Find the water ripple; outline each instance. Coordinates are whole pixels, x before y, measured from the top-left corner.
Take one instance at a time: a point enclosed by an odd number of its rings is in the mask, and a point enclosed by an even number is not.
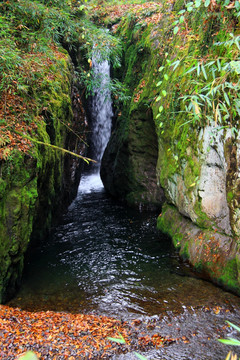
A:
[[[187,265],[180,263],[168,238],[156,230],[156,213],[140,213],[132,209],[128,209],[108,197],[98,179],[83,178],[78,196],[62,219],[61,224],[54,229],[49,238],[45,239],[33,252],[31,259],[27,265],[22,288],[18,296],[10,304],[30,310],[39,310],[43,309],[78,312],[95,312],[128,319],[144,316],[145,321],[154,321],[156,315],[161,326],[158,330],[163,334],[178,337],[182,334],[190,337],[191,333],[202,331],[202,338],[195,336],[187,350],[178,344],[148,354],[160,359],[213,359],[218,360],[222,354],[220,345],[207,340],[214,335],[219,337],[217,328],[222,328],[226,319],[235,322],[240,319],[239,298],[195,276]],[[203,354],[203,348],[197,349],[201,343],[207,351]],[[124,355],[114,358],[125,359]],[[128,353],[126,359],[132,358]]]

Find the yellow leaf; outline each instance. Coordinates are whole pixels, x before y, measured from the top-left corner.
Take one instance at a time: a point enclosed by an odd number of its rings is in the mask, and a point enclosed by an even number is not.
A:
[[[201,113],[199,105],[194,101],[192,101],[192,103],[194,107],[195,113],[198,115]]]
[[[216,109],[214,114],[215,126],[217,126],[218,114],[219,103],[218,105],[217,103]]]

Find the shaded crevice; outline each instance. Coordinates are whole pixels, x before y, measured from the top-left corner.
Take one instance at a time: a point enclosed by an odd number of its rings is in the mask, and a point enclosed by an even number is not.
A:
[[[162,189],[157,184],[156,171],[156,167],[158,155],[158,142],[154,124],[152,110],[143,106],[141,108],[133,112],[129,115],[129,119],[122,118],[117,121],[116,126],[103,157],[101,169],[101,177],[105,187],[109,193],[118,198],[126,201],[129,205],[141,207],[160,207],[164,200],[164,194]]]

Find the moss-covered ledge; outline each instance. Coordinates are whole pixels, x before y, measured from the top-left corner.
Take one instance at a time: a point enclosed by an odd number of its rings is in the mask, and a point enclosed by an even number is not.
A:
[[[158,229],[171,236],[174,246],[178,251],[180,256],[194,267],[197,272],[210,279],[217,284],[240,295],[240,287],[239,283],[240,275],[240,253],[235,241],[231,237],[221,233],[207,229],[201,228],[196,225],[189,219],[180,214],[176,207],[168,204],[163,205],[162,213],[159,216],[157,222]]]

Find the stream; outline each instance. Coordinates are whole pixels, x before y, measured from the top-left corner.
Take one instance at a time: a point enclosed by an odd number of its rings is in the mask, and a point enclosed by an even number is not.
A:
[[[240,322],[239,297],[227,292],[207,281],[201,279],[194,274],[188,265],[181,262],[172,246],[170,239],[156,229],[157,212],[141,212],[135,209],[128,208],[110,197],[105,191],[99,176],[99,165],[94,172],[82,175],[77,197],[60,220],[59,224],[52,230],[48,238],[31,248],[31,255],[26,263],[22,286],[17,296],[8,303],[8,305],[30,311],[50,310],[77,313],[93,313],[97,315],[105,315],[137,324],[139,333],[145,330],[150,336],[157,333],[177,340],[167,346],[150,350],[144,354],[148,359],[177,360],[223,360],[230,349],[216,340],[230,335],[237,338],[236,331],[226,325],[226,319],[238,325]],[[112,111],[109,90],[98,92],[92,102],[93,146],[99,164],[110,135]],[[97,76],[103,72],[102,87],[106,85],[106,78],[110,73],[109,64],[105,61],[99,64],[96,60],[92,62]],[[113,355],[111,359],[137,359],[133,353]]]
[[[240,321],[239,302],[238,297],[215,286],[209,282],[197,278],[186,264],[181,263],[171,244],[170,239],[156,230],[156,213],[141,212],[125,207],[108,196],[104,189],[98,174],[83,175],[77,197],[63,216],[59,225],[54,228],[47,239],[32,250],[30,258],[26,266],[22,287],[16,298],[10,301],[9,305],[31,311],[45,310],[64,311],[75,313],[89,313],[102,314],[129,321],[139,319],[139,330],[146,328],[149,334],[158,332],[162,335],[180,339],[182,340],[160,349],[152,350],[145,355],[154,359],[199,359],[224,359],[229,347],[218,342],[217,338],[229,335],[236,337],[237,333],[226,326],[226,319],[238,325]],[[112,356],[117,359],[135,359],[130,354]]]

